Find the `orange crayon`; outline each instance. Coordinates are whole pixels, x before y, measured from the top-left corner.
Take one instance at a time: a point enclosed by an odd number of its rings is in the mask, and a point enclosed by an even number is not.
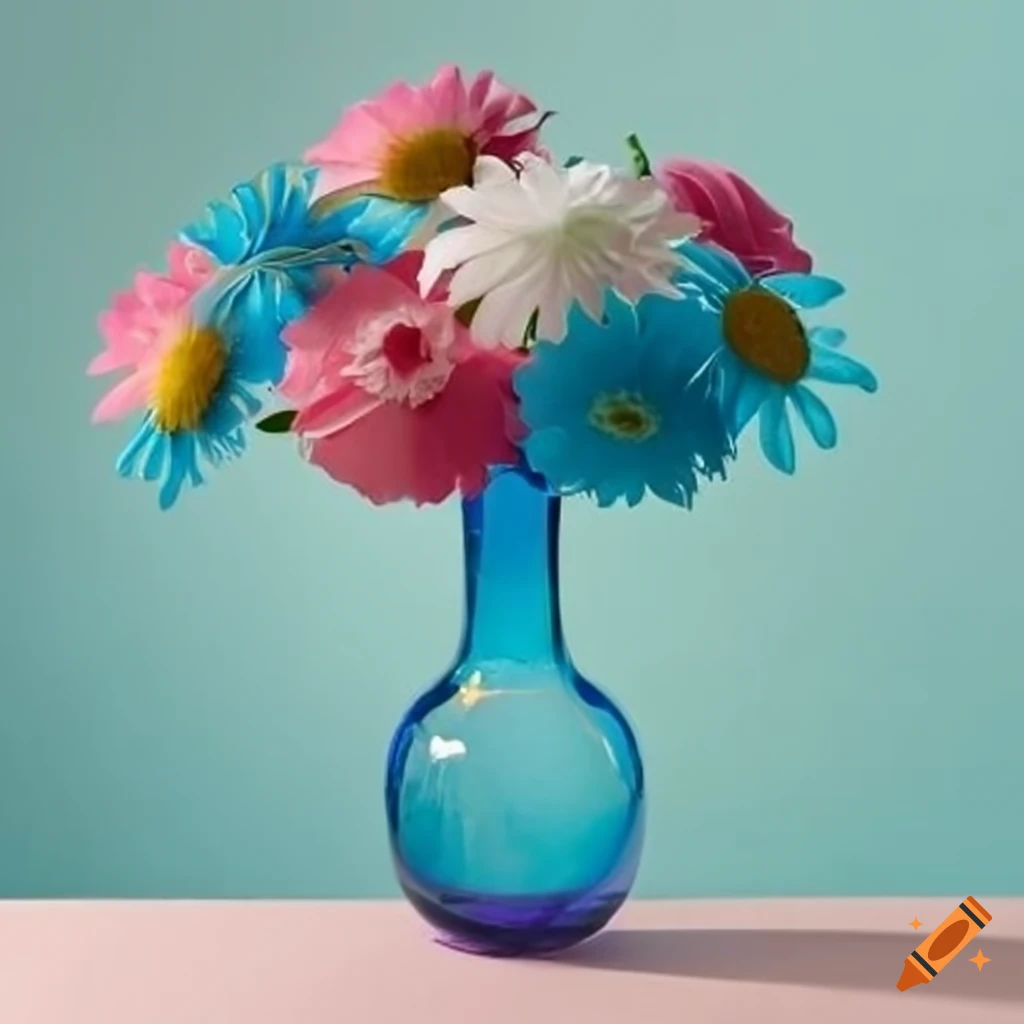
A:
[[[973,897],[968,897],[953,913],[948,916],[906,960],[903,972],[897,984],[899,990],[904,991],[916,985],[930,982],[993,918]]]

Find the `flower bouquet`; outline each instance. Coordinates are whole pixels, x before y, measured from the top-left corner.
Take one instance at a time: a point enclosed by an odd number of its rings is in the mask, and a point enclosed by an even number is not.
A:
[[[811,256],[794,241],[792,223],[735,171],[706,161],[675,158],[653,169],[636,136],[628,138],[628,168],[555,158],[540,140],[548,113],[486,71],[469,80],[447,65],[424,87],[398,83],[352,107],[299,164],[274,165],[209,207],[170,247],[163,273],[142,272],[99,319],[106,346],[88,372],[125,374],[94,408],[97,423],[139,413],[142,419],[116,464],[119,474],[155,483],[164,509],[246,448],[248,428],[294,436],[302,458],[376,503],[463,498],[468,605],[464,642],[453,669],[420,696],[398,727],[387,761],[387,810],[395,863],[405,894],[451,945],[486,952],[523,952],[564,947],[599,930],[621,904],[635,876],[643,833],[643,769],[632,730],[614,702],[574,670],[562,643],[556,590],[559,498],[584,493],[603,506],[655,497],[689,509],[700,486],[725,477],[739,437],[755,419],[763,456],[785,474],[797,466],[791,412],[822,449],[837,444],[836,422],[811,381],[876,390],[874,374],[843,351],[844,330],[809,322],[807,315],[841,296],[843,285],[812,270]]]

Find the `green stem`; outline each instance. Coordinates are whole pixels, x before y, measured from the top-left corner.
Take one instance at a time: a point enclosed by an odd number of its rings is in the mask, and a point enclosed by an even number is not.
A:
[[[638,178],[652,177],[652,169],[648,156],[641,143],[637,134],[633,133],[627,137],[626,143],[630,153],[635,173]]]

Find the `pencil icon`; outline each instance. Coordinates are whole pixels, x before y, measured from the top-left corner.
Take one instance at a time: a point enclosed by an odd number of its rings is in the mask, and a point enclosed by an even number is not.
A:
[[[968,897],[911,954],[906,960],[903,972],[897,984],[899,990],[904,991],[916,985],[929,982],[992,920],[992,916],[972,897]]]

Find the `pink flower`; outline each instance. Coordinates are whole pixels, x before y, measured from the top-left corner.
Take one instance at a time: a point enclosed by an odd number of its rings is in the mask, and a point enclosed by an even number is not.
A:
[[[510,376],[519,359],[509,352],[479,350],[447,305],[422,300],[415,286],[422,254],[407,254],[383,269],[359,265],[303,317],[286,327],[283,337],[291,352],[280,391],[298,406],[293,430],[304,440],[309,460],[337,481],[349,484],[378,505],[408,498],[419,504],[440,502],[456,491],[473,495],[485,486],[489,466],[514,462],[518,452],[512,440],[519,428]]]
[[[166,350],[179,336],[191,300],[215,272],[212,260],[205,252],[181,243],[173,243],[167,252],[168,270],[163,274],[142,271],[137,274],[132,289],[115,295],[111,305],[99,318],[99,329],[106,343],[106,349],[93,359],[86,370],[91,375],[100,375],[122,369],[131,369],[130,374],[110,390],[94,408],[92,419],[97,423],[120,418],[147,405],[152,384]]]
[[[812,256],[793,241],[793,223],[768,202],[752,185],[730,168],[710,162],[679,158],[666,161],[657,169],[656,176],[678,210],[697,214],[706,224],[701,239],[715,243],[728,250],[754,275],[783,272],[810,272],[812,265]]]
[[[322,169],[316,191],[320,194],[345,190],[369,192],[408,202],[432,202],[447,188],[470,183],[476,158],[487,153],[509,161],[522,152],[535,150],[542,117],[524,125],[523,119],[537,112],[536,106],[528,97],[501,84],[490,71],[481,72],[467,87],[457,66],[445,65],[428,85],[415,87],[403,82],[393,84],[377,97],[357,104],[346,111],[333,131],[304,155],[306,160]]]

